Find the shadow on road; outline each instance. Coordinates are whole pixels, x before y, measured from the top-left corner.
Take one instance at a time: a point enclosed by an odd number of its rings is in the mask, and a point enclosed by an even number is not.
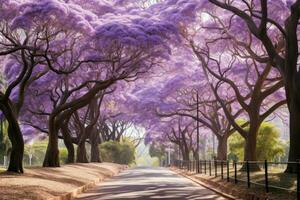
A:
[[[191,181],[176,174],[167,169],[159,168],[138,167],[124,172],[108,181],[103,183],[81,195],[76,200],[123,200],[127,199],[134,200],[160,199],[179,200],[191,200],[202,199],[211,200],[215,199],[220,200],[225,198],[221,197],[213,192],[196,184]]]

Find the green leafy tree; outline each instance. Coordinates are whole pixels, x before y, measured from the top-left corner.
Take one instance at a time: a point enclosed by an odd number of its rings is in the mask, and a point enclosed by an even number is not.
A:
[[[262,161],[263,160],[267,160],[272,161],[279,160],[280,157],[284,155],[286,146],[284,142],[280,139],[280,134],[278,129],[273,123],[269,122],[264,122],[259,129],[258,133],[257,142],[257,159]],[[229,154],[228,156],[230,160],[243,160],[244,152],[244,146],[245,142],[244,138],[237,133],[234,133],[233,135],[229,137]]]
[[[160,163],[165,157],[166,153],[165,147],[163,145],[155,143],[153,143],[150,145],[149,152],[150,156],[153,157],[157,157]]]
[[[116,141],[112,141],[104,142],[104,143],[100,145],[100,153],[102,158],[104,162],[111,162],[121,164],[133,164],[135,160],[135,149],[134,144],[133,144],[130,142],[125,140],[125,141],[118,142]]]
[[[9,152],[10,154],[11,144],[8,137],[7,130],[8,125],[6,121],[2,122],[0,120],[0,123],[2,123],[2,132],[0,129],[0,159],[2,162],[4,155],[8,156]],[[1,127],[1,124],[0,125]]]
[[[30,144],[25,144],[24,153],[24,164],[28,166],[30,162],[29,163],[30,157],[30,153],[32,156],[32,165],[35,166],[42,166],[46,151],[48,142],[48,140],[37,140]],[[59,148],[59,152],[60,162],[64,164],[65,163],[66,163],[68,153],[66,148],[62,146],[62,147]]]

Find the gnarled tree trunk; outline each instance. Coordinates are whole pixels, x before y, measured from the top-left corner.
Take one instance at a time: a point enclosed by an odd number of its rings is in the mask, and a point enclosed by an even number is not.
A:
[[[68,156],[66,162],[67,163],[74,163],[75,161],[75,152],[73,142],[68,129],[67,125],[66,123],[63,127],[62,125],[61,132],[62,134],[64,139],[64,143],[66,147],[68,152]]]
[[[8,166],[8,171],[20,173],[23,173],[23,163],[22,165],[23,160],[24,146],[24,142],[23,138],[18,122],[16,112],[15,114],[14,109],[10,102],[3,102],[3,100],[0,104],[1,109],[5,117],[8,122],[8,136],[12,144],[9,167]]]
[[[92,133],[90,135],[91,154],[91,162],[102,162],[100,155],[99,148],[99,141],[100,139],[96,129],[93,129]]]
[[[85,140],[84,142],[80,142],[78,145],[77,150],[77,157],[76,162],[81,163],[88,163],[87,152],[86,154]]]
[[[47,148],[46,153],[43,164],[43,167],[60,167],[59,158],[58,139],[58,130],[56,127],[54,118],[51,115],[49,118],[49,139]]]

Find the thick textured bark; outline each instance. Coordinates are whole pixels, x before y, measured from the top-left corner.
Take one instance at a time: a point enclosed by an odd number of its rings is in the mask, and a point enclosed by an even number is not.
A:
[[[95,129],[94,129],[91,134],[90,136],[91,152],[91,162],[102,162],[100,155],[99,148],[99,135]]]
[[[58,131],[54,124],[54,120],[51,115],[49,121],[49,140],[46,153],[43,164],[43,167],[60,167],[59,158],[58,139]]]
[[[17,117],[13,109],[12,105],[8,102],[1,102],[1,109],[3,112],[7,121],[8,121],[8,136],[10,140],[12,145],[10,157],[10,161],[8,169],[8,171],[20,173],[23,173],[23,163],[22,165],[23,160],[24,146],[24,142],[20,128],[18,122]]]
[[[285,28],[287,37],[285,37],[285,59],[283,76],[285,81],[285,87],[288,105],[289,110],[290,114],[290,142],[289,161],[292,162],[299,161],[300,157],[300,145],[298,144],[300,140],[300,122],[299,124],[300,116],[300,90],[299,92],[300,84],[300,77],[298,61],[299,57],[298,34],[298,28],[299,24],[300,12],[299,8],[300,6],[300,2],[296,1],[291,7],[291,15],[287,19],[285,23]],[[294,164],[288,164],[286,171],[288,173],[295,173],[297,170],[297,166]]]
[[[78,144],[77,151],[77,155],[76,162],[81,163],[88,163],[88,160],[86,151],[85,142],[82,142]]]
[[[244,154],[244,161],[257,161],[257,155],[256,151],[257,143],[257,138],[258,128],[260,125],[253,122],[254,123],[250,124],[249,132],[247,138],[245,139]],[[252,163],[248,166],[250,167],[250,171],[260,171],[260,170],[259,166],[255,163]],[[243,171],[247,169],[246,166],[247,168],[246,164],[244,164],[241,169]]]
[[[59,158],[58,141],[58,137],[57,133],[52,132],[51,135],[49,132],[49,140],[45,157],[43,164],[43,167],[60,167]]]
[[[289,95],[289,102],[290,120],[290,148],[288,160],[291,162],[294,162],[299,161],[300,157],[300,147],[299,143],[300,139],[300,102],[299,98],[296,97],[296,91],[295,93]],[[295,173],[297,172],[297,168],[296,164],[290,163],[287,167],[286,172],[289,173]]]
[[[222,137],[218,137],[217,140],[218,138],[217,154],[217,160],[227,160],[227,145],[228,137],[224,136]]]
[[[68,152],[68,156],[66,162],[67,163],[74,163],[75,161],[75,152],[73,142],[68,130],[67,125],[63,126],[62,126],[61,130],[63,137],[65,146],[66,146]]]

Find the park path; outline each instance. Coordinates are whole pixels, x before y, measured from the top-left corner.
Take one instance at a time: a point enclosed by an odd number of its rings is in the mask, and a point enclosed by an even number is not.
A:
[[[148,200],[152,199],[185,200],[196,200],[200,199],[211,200],[220,200],[227,199],[218,195],[212,191],[201,186],[186,178],[177,175],[176,173],[164,168],[137,167],[125,171],[105,182],[100,183],[93,188],[78,196],[75,200]]]

